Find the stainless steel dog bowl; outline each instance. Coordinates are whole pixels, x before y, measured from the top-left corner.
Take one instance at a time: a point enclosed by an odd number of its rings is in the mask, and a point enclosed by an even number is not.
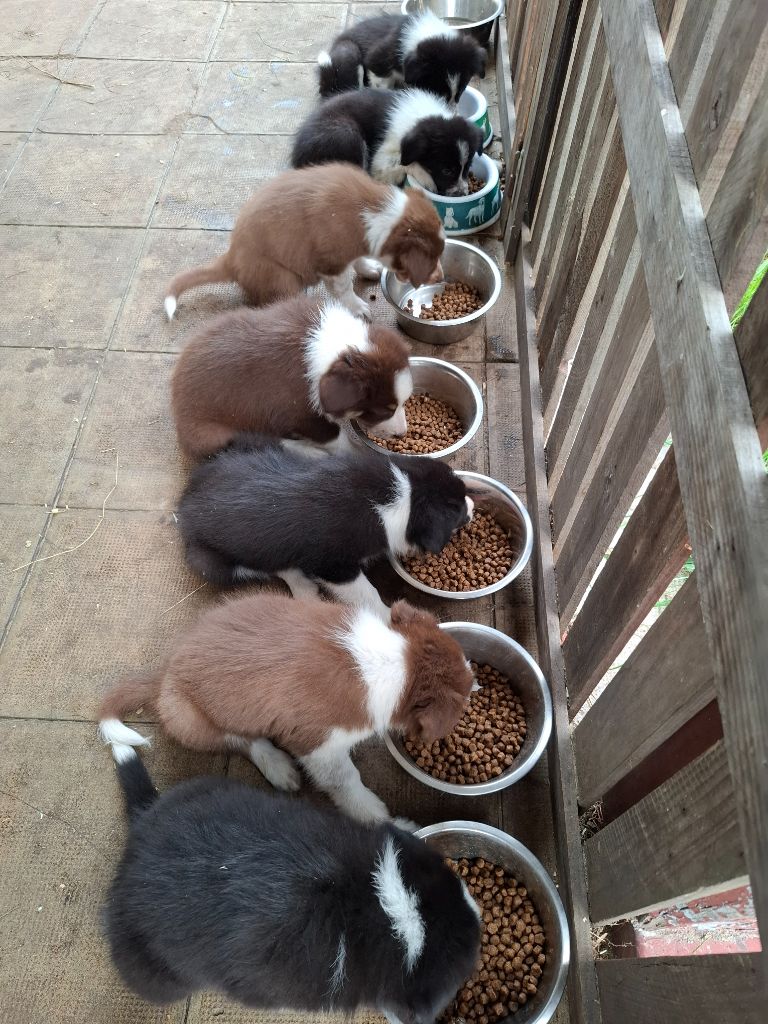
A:
[[[488,44],[494,23],[504,9],[503,0],[402,0],[401,13],[408,15],[421,14],[427,11],[431,11],[451,26],[463,32],[469,32],[483,45]]]
[[[479,388],[468,374],[451,363],[431,357],[411,357],[409,361],[414,385],[414,394],[428,393],[434,398],[445,402],[455,411],[461,421],[463,429],[463,436],[449,447],[429,454],[430,458],[447,458],[465,446],[475,435],[482,421],[483,413],[483,402]],[[387,456],[389,451],[371,440],[358,422],[354,421],[350,424],[354,439],[366,447]]]
[[[525,710],[527,730],[524,743],[512,766],[490,781],[464,785],[438,780],[417,765],[405,748],[403,738],[395,734],[386,734],[386,744],[394,759],[411,775],[423,783],[437,790],[461,796],[478,796],[502,790],[523,778],[536,764],[547,745],[552,727],[552,703],[547,683],[538,665],[527,651],[509,636],[489,626],[468,622],[441,623],[440,627],[457,640],[467,658],[479,664],[488,664],[510,679],[510,688],[520,700]]]
[[[397,556],[390,554],[388,559],[398,575],[416,589],[434,596],[454,600],[466,600],[479,598],[500,591],[519,575],[529,560],[533,544],[533,532],[531,520],[522,502],[511,490],[496,480],[481,474],[465,471],[456,471],[464,481],[469,495],[478,509],[487,509],[509,533],[516,557],[508,573],[498,582],[476,590],[456,592],[433,588],[412,576],[404,567]]]
[[[525,885],[543,926],[547,941],[546,960],[537,993],[515,1013],[504,1018],[499,1024],[547,1024],[551,1019],[562,997],[570,962],[570,938],[567,918],[555,885],[539,860],[521,843],[503,831],[482,823],[458,820],[440,823],[418,830],[415,835],[441,854],[452,859],[481,857],[504,868]]]
[[[460,281],[476,287],[485,304],[480,309],[464,317],[446,321],[428,321],[417,318],[421,306],[431,304],[433,296],[443,291],[443,284],[415,287],[409,282],[400,282],[391,271],[385,269],[380,282],[385,299],[395,308],[398,324],[404,332],[416,340],[433,344],[450,344],[468,337],[497,300],[501,290],[501,276],[495,261],[485,253],[469,243],[448,237],[441,260],[446,282]],[[406,310],[407,300],[412,300],[416,316]]]

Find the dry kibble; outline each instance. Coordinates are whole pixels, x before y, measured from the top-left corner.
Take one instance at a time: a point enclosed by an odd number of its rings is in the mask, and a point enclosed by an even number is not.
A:
[[[442,292],[434,295],[430,306],[421,305],[419,319],[433,321],[447,321],[461,318],[482,308],[485,304],[477,289],[470,285],[462,282],[451,282],[444,285]],[[413,313],[413,302],[410,298],[405,306],[408,312]]]
[[[448,864],[465,880],[470,893],[480,907],[484,923],[481,941],[481,960],[483,965],[469,980],[440,1018],[441,1024],[494,1024],[535,998],[543,968],[527,967],[520,958],[513,955],[515,946],[496,934],[491,936],[490,929],[495,918],[493,912],[500,904],[511,903],[518,897],[531,905],[530,918],[536,917],[535,909],[527,898],[526,890],[506,871],[480,858],[456,861],[448,860]],[[546,943],[540,924],[525,924],[523,944],[533,944],[535,935],[546,948]],[[489,971],[488,963],[494,963]]]
[[[469,192],[470,195],[477,193],[483,188],[484,188],[487,182],[470,172],[468,176]]]
[[[525,741],[527,728],[524,708],[510,688],[509,680],[490,665],[478,665],[473,662],[472,667],[480,688],[472,692],[464,715],[452,733],[435,744],[427,749],[406,737],[404,747],[420,768],[438,780],[461,784],[486,781],[499,775],[510,767]],[[512,942],[512,932],[502,925],[504,900],[511,898],[502,894],[505,884],[503,869],[496,868],[494,875],[484,876],[481,884],[496,901],[493,906],[483,907],[483,918],[490,941],[507,949]],[[486,951],[493,956],[499,954],[490,947]],[[540,925],[529,925],[531,929],[540,929]]]
[[[458,441],[464,435],[464,429],[461,421],[455,412],[448,404],[425,393],[408,397],[404,405],[408,426],[406,434],[401,437],[383,439],[370,432],[367,436],[377,444],[393,452],[424,455],[443,450]]]
[[[438,554],[416,555],[403,560],[404,567],[411,575],[435,589],[454,592],[479,590],[501,580],[511,569],[514,559],[510,537],[490,513],[477,509],[469,523],[456,532],[443,550]]]

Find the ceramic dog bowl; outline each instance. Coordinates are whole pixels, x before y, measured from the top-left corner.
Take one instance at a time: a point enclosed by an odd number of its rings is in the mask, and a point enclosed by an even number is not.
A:
[[[522,779],[536,764],[547,745],[552,727],[552,707],[549,689],[540,668],[528,652],[509,636],[491,627],[471,622],[440,623],[440,628],[450,634],[460,645],[466,657],[479,664],[488,664],[510,679],[510,688],[520,700],[526,713],[526,738],[518,755],[508,769],[489,781],[462,785],[433,778],[428,772],[418,766],[406,749],[402,737],[391,733],[385,736],[386,745],[394,758],[409,774],[431,788],[460,796],[478,796],[502,790]]]
[[[483,403],[480,391],[471,377],[455,365],[439,359],[428,357],[411,357],[409,361],[414,385],[414,395],[427,393],[436,399],[443,401],[453,409],[461,421],[463,429],[463,436],[449,447],[429,454],[429,458],[447,458],[466,445],[476,433],[482,421],[483,413]],[[364,446],[385,456],[389,454],[387,450],[370,439],[365,430],[354,420],[350,425],[354,438]]]
[[[488,44],[494,23],[504,9],[503,0],[402,0],[401,13],[408,15],[421,14],[429,10],[458,31],[471,33],[483,46]]]
[[[489,117],[487,100],[483,94],[472,86],[468,86],[457,104],[458,113],[466,119],[480,128],[483,133],[483,145],[487,148],[493,140],[493,129]]]
[[[438,345],[454,343],[468,337],[497,300],[501,290],[501,276],[495,261],[480,249],[462,240],[447,239],[441,260],[446,282],[460,281],[476,288],[484,302],[482,308],[463,317],[445,321],[419,320],[418,315],[422,305],[430,305],[434,295],[442,292],[444,284],[426,285],[416,288],[409,282],[399,282],[393,272],[387,270],[382,274],[381,285],[384,297],[395,310],[398,324],[403,331],[415,340]],[[412,301],[412,312],[407,307],[408,300]]]
[[[485,185],[476,193],[464,196],[442,196],[430,191],[409,176],[406,184],[420,189],[426,194],[439,213],[447,236],[454,237],[473,234],[493,224],[500,217],[501,203],[501,192],[498,168],[495,162],[484,153],[475,157],[471,165],[471,172],[477,177],[485,181]]]
[[[414,834],[442,855],[453,859],[481,857],[504,868],[525,886],[538,914],[546,936],[545,963],[536,994],[513,1014],[501,1019],[500,1024],[547,1024],[552,1018],[562,997],[570,964],[570,938],[567,918],[555,885],[542,864],[526,847],[507,833],[486,824],[471,821],[457,820],[431,825],[418,831]]]
[[[506,575],[495,583],[475,590],[465,591],[447,591],[432,587],[413,576],[407,571],[398,557],[393,554],[389,554],[389,561],[398,575],[416,589],[436,597],[460,601],[480,598],[496,592],[509,585],[522,571],[530,559],[533,545],[533,533],[531,520],[522,502],[508,487],[493,479],[481,474],[465,471],[457,471],[457,475],[463,479],[468,493],[477,508],[489,511],[509,533],[514,557],[513,563]]]

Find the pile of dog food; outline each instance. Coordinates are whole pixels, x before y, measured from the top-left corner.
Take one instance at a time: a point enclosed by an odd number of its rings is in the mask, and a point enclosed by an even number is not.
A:
[[[420,581],[435,589],[454,592],[474,591],[500,581],[511,569],[515,557],[509,535],[491,514],[484,510],[476,509],[471,521],[456,532],[441,553],[411,556],[403,560],[403,565],[407,572]]]
[[[490,665],[471,664],[480,688],[472,693],[465,714],[452,733],[426,748],[406,738],[403,745],[419,767],[436,779],[461,785],[487,782],[511,767],[524,742],[527,729],[525,711],[520,701],[511,690],[509,680]]]
[[[447,862],[463,879],[480,909],[483,921],[480,968],[459,993],[454,1001],[441,1017],[443,1022],[472,1021],[481,1024],[493,1024],[513,1013],[535,996],[546,962],[546,937],[538,915],[525,887],[506,870],[481,858],[463,859]]]
[[[485,304],[477,289],[470,285],[462,282],[452,282],[445,285],[442,292],[433,296],[431,306],[422,305],[418,319],[434,321],[444,321],[458,319],[482,308]],[[409,299],[406,305],[407,311],[413,314],[413,300]]]
[[[463,436],[464,429],[461,421],[454,410],[447,403],[426,394],[411,395],[406,401],[404,406],[408,425],[407,433],[401,437],[383,439],[369,432],[368,437],[377,444],[393,452],[424,455],[440,451],[449,447]]]
[[[486,181],[477,177],[477,176],[470,172],[468,176],[469,192],[470,195],[474,194],[480,191],[487,183]]]

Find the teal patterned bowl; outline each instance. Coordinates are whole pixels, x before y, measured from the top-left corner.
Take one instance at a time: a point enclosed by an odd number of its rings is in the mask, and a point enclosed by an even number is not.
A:
[[[408,176],[406,184],[423,190],[439,213],[447,236],[454,237],[473,234],[494,223],[500,215],[501,203],[501,195],[499,175],[496,163],[484,153],[474,159],[471,166],[471,172],[486,183],[482,189],[472,195],[462,196],[441,196],[431,192]]]
[[[467,86],[457,105],[457,110],[460,115],[481,129],[483,133],[483,145],[486,149],[493,140],[493,129],[489,118],[487,101],[484,95],[478,90],[471,86]]]

